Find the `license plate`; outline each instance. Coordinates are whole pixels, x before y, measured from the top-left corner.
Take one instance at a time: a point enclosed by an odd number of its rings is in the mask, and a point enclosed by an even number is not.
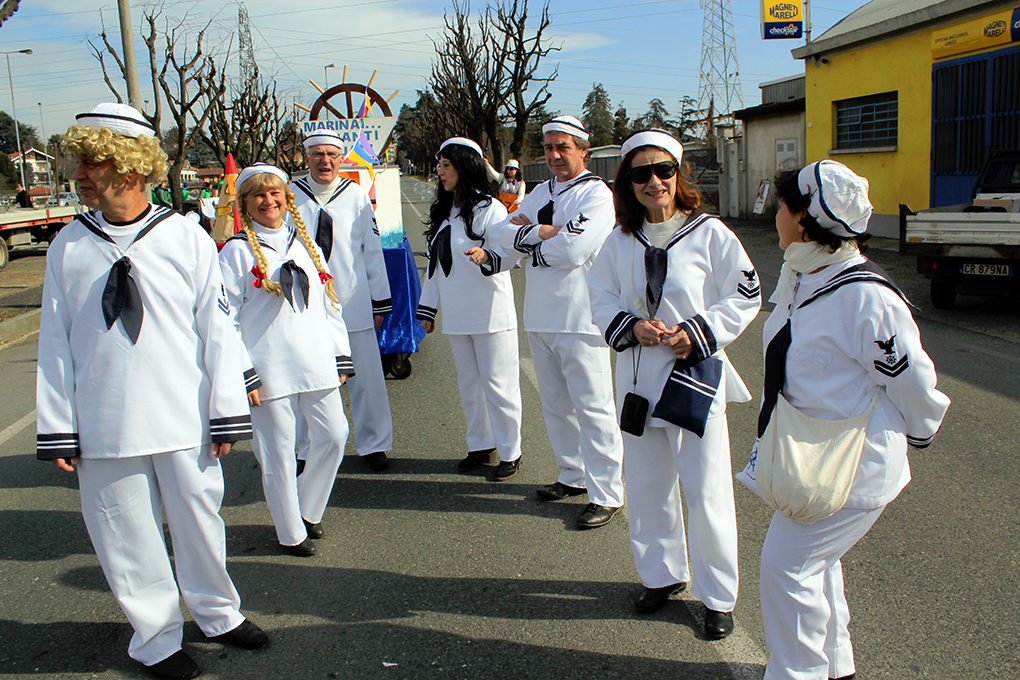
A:
[[[987,264],[967,263],[960,265],[960,273],[966,275],[993,276],[1013,276],[1012,266],[1000,264]]]

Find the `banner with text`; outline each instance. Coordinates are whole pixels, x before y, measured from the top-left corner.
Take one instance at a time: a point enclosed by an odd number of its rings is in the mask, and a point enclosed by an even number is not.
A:
[[[803,4],[801,0],[792,1],[786,0],[762,0],[761,11],[761,18],[762,38],[767,40],[772,39],[798,39],[803,37]]]
[[[931,44],[933,58],[937,59],[1020,41],[1020,7],[1008,9],[976,19],[946,27],[933,30]]]
[[[389,137],[396,123],[396,117],[367,117],[363,118],[298,121],[303,137],[315,131],[326,129],[336,131],[343,142],[342,154],[347,157],[363,131],[377,156]]]

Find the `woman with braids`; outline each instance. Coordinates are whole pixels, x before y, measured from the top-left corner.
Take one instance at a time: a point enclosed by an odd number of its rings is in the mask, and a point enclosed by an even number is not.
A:
[[[497,450],[500,462],[494,473],[495,482],[511,478],[519,468],[521,453],[521,404],[516,314],[509,271],[517,261],[501,252],[493,227],[507,218],[507,210],[492,197],[480,146],[468,139],[456,137],[444,141],[437,154],[439,179],[436,198],[431,207],[426,235],[430,260],[417,315],[427,333],[432,333],[438,308],[443,304],[443,331],[449,338],[457,369],[459,388],[467,425],[468,456],[457,466],[464,472],[475,470],[489,462],[492,453]]]
[[[321,521],[342,456],[349,429],[338,388],[353,372],[347,333],[337,299],[319,247],[311,240],[294,205],[286,174],[272,165],[258,164],[244,169],[236,179],[245,230],[228,240],[219,257],[231,314],[252,367],[245,375],[254,431],[254,451],[262,470],[263,487],[280,543],[287,552],[299,556],[313,556],[316,550],[309,539],[323,536]],[[294,453],[297,413],[307,421],[310,447],[304,472],[298,477]]]

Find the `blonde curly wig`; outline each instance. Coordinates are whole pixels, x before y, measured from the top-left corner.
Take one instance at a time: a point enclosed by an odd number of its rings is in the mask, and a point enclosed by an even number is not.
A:
[[[109,159],[114,159],[117,172],[122,175],[134,172],[145,176],[147,183],[157,183],[166,177],[168,169],[166,153],[162,150],[157,137],[142,135],[132,138],[116,134],[105,128],[96,129],[88,126],[71,126],[61,138],[60,146],[63,153],[100,163]]]

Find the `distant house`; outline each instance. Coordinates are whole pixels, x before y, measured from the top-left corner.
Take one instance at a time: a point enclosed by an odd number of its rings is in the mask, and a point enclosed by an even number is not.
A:
[[[53,157],[33,147],[22,152],[9,153],[9,158],[14,165],[20,182],[21,176],[21,164],[25,165],[24,172],[25,182],[28,188],[39,186],[48,186]]]

